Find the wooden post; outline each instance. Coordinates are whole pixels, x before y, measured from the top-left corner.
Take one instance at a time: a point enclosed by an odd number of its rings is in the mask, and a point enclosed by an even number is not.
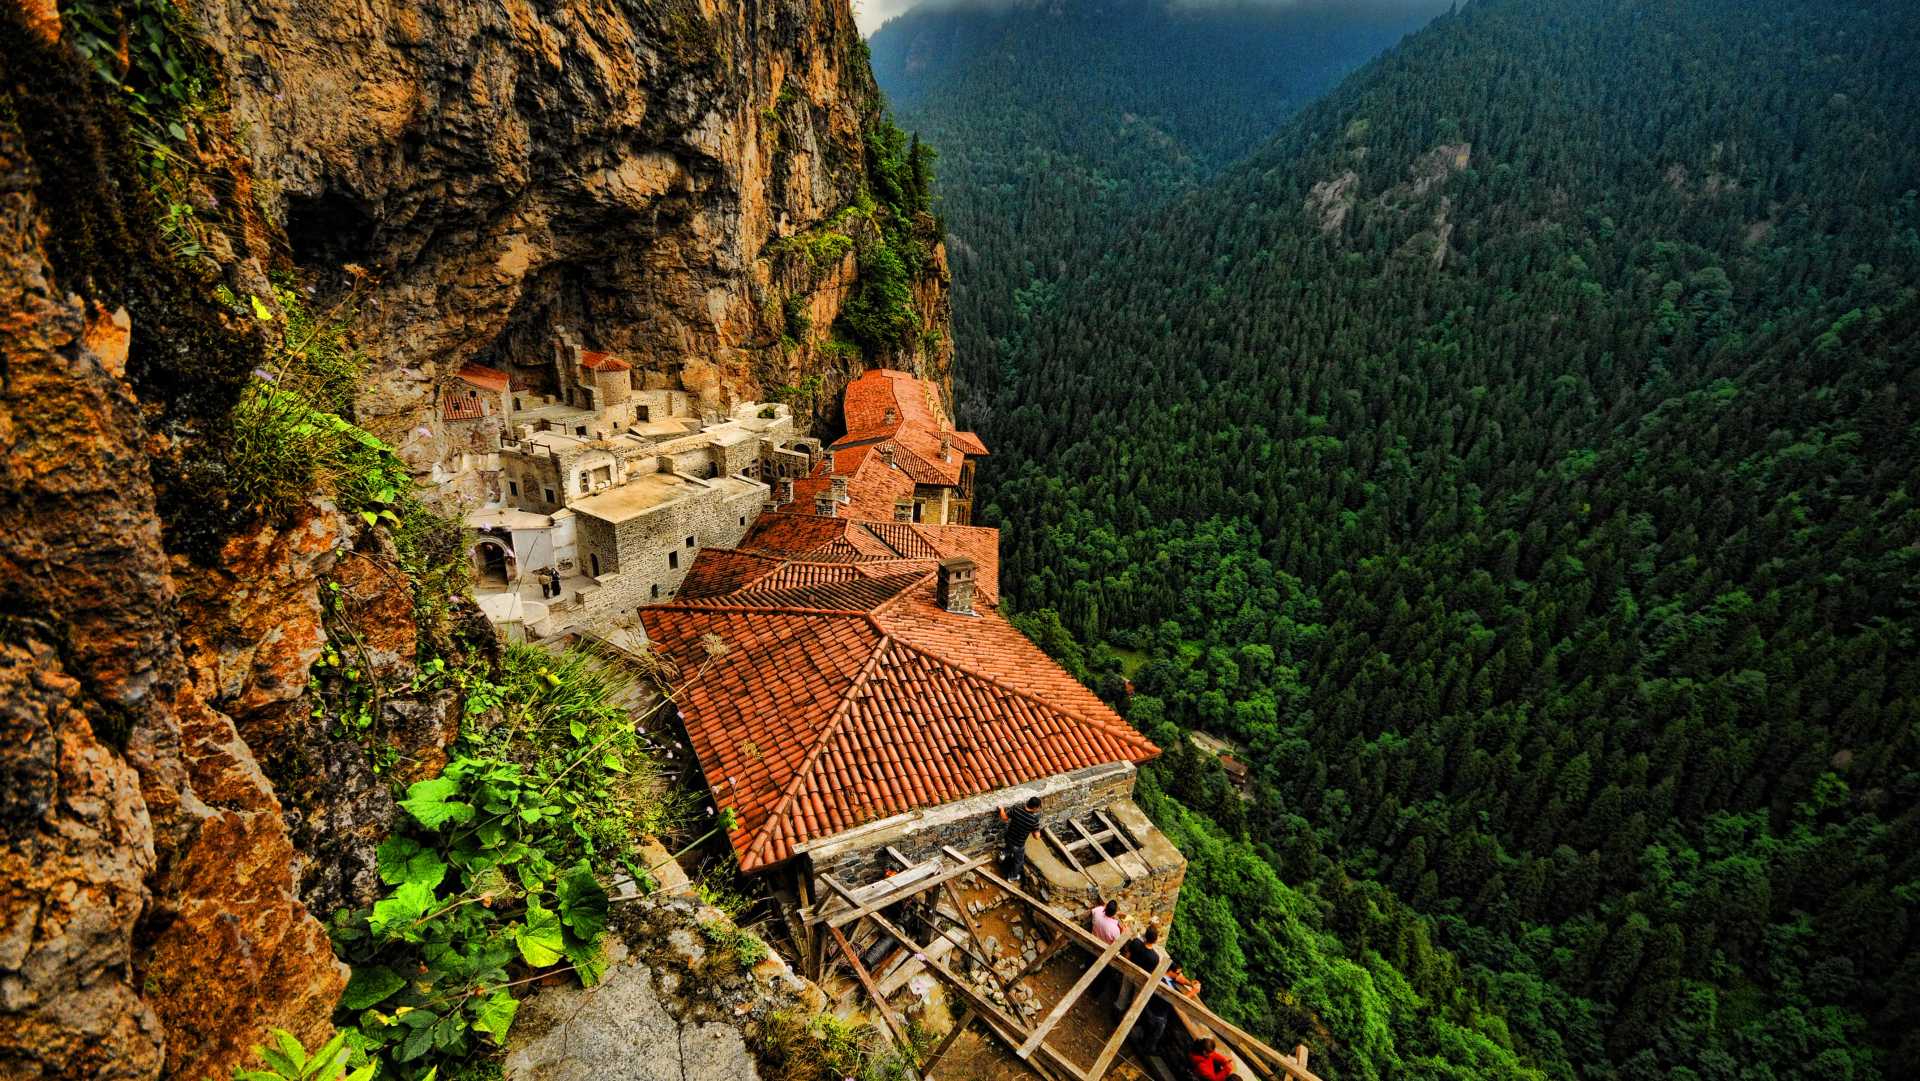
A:
[[[1120,950],[1123,940],[1117,938],[1080,977],[1053,1007],[1026,1040],[1016,1051],[1017,1056],[1023,1060],[1028,1058],[1050,1032],[1107,967]]]
[[[1042,831],[1044,835],[1070,864],[1076,872],[1082,875],[1093,888],[1097,895],[1100,891],[1100,885],[1079,861],[1070,848],[1062,842],[1049,826],[1043,826]]]
[[[969,950],[969,954],[983,959],[987,970],[1003,994],[1007,995],[1011,1001],[1012,985],[1001,979],[990,953],[986,948],[984,938],[978,926],[966,909],[964,902],[951,880],[941,883],[949,899],[954,905],[970,936],[979,947],[982,954],[975,955]]]
[[[1106,1071],[1136,1024],[1140,1015],[1154,996],[1160,980],[1171,965],[1171,956],[1162,952],[1161,961],[1147,981],[1136,993],[1132,1001],[1094,1063],[1085,1073],[1089,1081],[1101,1081]]]
[[[1231,1038],[1228,1042],[1240,1050],[1244,1044],[1243,1057],[1281,1068],[1298,1081],[1322,1081],[1295,1064],[1294,1060],[1228,1022],[1195,998],[1161,986],[1156,986],[1156,991],[1180,1012],[1200,1017],[1206,1026],[1218,1034]],[[1064,930],[1085,948],[1096,953],[1104,951],[1106,944],[1076,922],[1061,916],[1046,905],[990,870],[983,868],[978,872],[990,882],[1032,907],[1036,913]],[[1148,976],[1147,972],[1123,956],[1115,958],[1113,965],[1138,977]]]
[[[911,1041],[907,1038],[887,1001],[879,992],[875,982],[846,937],[838,927],[829,924],[827,930],[840,949],[861,984],[875,1004],[896,1046],[900,1048],[906,1057],[910,1076],[918,1076]]]

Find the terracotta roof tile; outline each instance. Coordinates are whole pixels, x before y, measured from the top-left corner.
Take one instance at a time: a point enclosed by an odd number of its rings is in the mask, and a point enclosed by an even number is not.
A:
[[[1152,758],[1157,749],[988,607],[972,615],[945,612],[933,603],[934,572],[874,574],[884,563],[851,566],[793,565],[730,595],[641,609],[648,636],[692,678],[679,697],[680,712],[717,802],[734,807],[741,821],[731,838],[744,870],[761,869],[789,859],[795,846],[880,818],[1087,766]],[[721,638],[730,651],[709,663],[700,645],[708,633]],[[880,600],[864,611],[830,610],[813,604]]]
[[[508,373],[502,370],[468,362],[457,371],[456,377],[460,380],[480,388],[498,392],[507,390],[512,380]]]
[[[628,363],[609,353],[583,350],[580,355],[580,363],[589,370],[613,372],[629,371],[631,367]]]

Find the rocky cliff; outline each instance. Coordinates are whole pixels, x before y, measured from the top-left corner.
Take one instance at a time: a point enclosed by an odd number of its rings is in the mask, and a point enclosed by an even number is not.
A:
[[[880,105],[845,0],[772,3],[267,0],[246,5],[24,1],[0,19],[0,517],[0,1077],[222,1077],[276,1026],[321,1039],[346,976],[320,924],[328,908],[373,896],[372,850],[394,816],[390,783],[434,772],[461,716],[457,692],[422,675],[417,655],[459,659],[491,645],[457,604],[426,626],[389,527],[314,498],[271,513],[237,498],[215,446],[284,317],[269,278],[322,302],[356,282],[350,337],[371,362],[351,413],[405,453],[440,380],[468,359],[536,369],[557,323],[718,405],[800,385],[828,404],[851,371],[882,361],[944,379],[949,366],[944,259],[931,217],[890,218],[867,197]],[[863,287],[863,252],[884,228],[925,242],[910,283],[912,327],[864,353],[845,344],[842,312]],[[351,741],[310,681],[317,658],[349,641],[378,693]],[[174,114],[128,76],[146,50],[186,88]]]
[[[250,159],[259,209],[285,232],[288,259],[326,280],[347,262],[366,267],[380,282],[362,310],[361,337],[381,343],[386,362],[361,402],[361,423],[405,452],[425,443],[416,430],[436,380],[474,358],[539,374],[551,355],[553,326],[571,325],[589,347],[620,352],[658,380],[675,380],[716,406],[755,398],[818,373],[828,403],[859,359],[821,350],[858,274],[858,254],[850,248],[818,266],[790,243],[853,204],[867,183],[866,140],[881,106],[846,0],[662,0],[469,1],[191,0],[217,54],[240,150]],[[916,333],[884,360],[945,378],[952,346]],[[947,326],[943,258],[922,277],[921,331]],[[795,305],[811,313],[805,333],[789,335],[784,312]]]

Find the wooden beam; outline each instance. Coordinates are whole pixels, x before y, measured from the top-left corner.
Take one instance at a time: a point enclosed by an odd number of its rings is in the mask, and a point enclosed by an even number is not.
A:
[[[909,881],[894,890],[884,891],[863,902],[854,891],[827,874],[818,876],[851,908],[829,914],[824,911],[824,900],[806,919],[811,924],[825,921],[843,927],[895,902],[936,886],[971,870],[978,870],[989,861],[989,857],[969,858],[961,854],[958,865],[947,868],[928,878]]]
[[[1113,839],[1115,835],[1111,829],[1105,829],[1095,832],[1089,837],[1067,843],[1066,847],[1070,850],[1076,851],[1098,841]]]
[[[950,879],[942,885],[972,939],[986,956],[985,963],[987,970],[1002,992],[1011,999],[1012,986],[1001,978],[990,954],[985,945],[984,937],[972,916],[967,911],[963,900]],[[971,955],[973,951],[966,951]]]
[[[882,915],[874,913],[867,916],[883,930],[915,951],[917,957],[989,1025],[1009,1048],[1017,1048],[1030,1032],[1023,1023],[1009,1016],[983,997],[968,983],[918,946],[911,937]],[[1045,1065],[1064,1072],[1071,1078],[1084,1080],[1076,1067],[1057,1052],[1043,1045],[1040,1049]]]
[[[1199,1016],[1209,1029],[1232,1038],[1231,1042],[1245,1045],[1256,1053],[1242,1056],[1265,1061],[1281,1068],[1298,1081],[1322,1081],[1295,1064],[1294,1060],[1228,1022],[1195,998],[1158,984],[1155,991],[1183,1014]],[[986,879],[1028,905],[1050,922],[1063,929],[1084,948],[1096,953],[1104,951],[1106,944],[1076,922],[1061,916],[1051,908],[992,871],[984,868],[978,872]],[[1112,966],[1137,978],[1144,978],[1150,974],[1123,956],[1115,958]]]
[[[932,1051],[929,1057],[922,1067],[922,1076],[930,1081],[938,1063],[976,1017],[975,1011],[970,1007],[965,1010],[949,1032]]]
[[[1086,1077],[1092,1081],[1101,1081],[1114,1058],[1119,1052],[1147,1005],[1153,998],[1160,979],[1171,965],[1170,955],[1163,953],[1159,964],[1144,985],[1139,989],[1097,1058],[1086,1072]]]
[[[1103,810],[1095,810],[1095,816],[1107,827],[1107,831],[1119,840],[1124,850],[1124,854],[1133,855],[1141,861],[1143,867],[1147,867],[1145,859],[1140,853],[1137,847],[1115,821]]]
[[[1069,817],[1069,821],[1084,840],[1094,848],[1100,855],[1102,862],[1112,866],[1122,874],[1127,882],[1131,883],[1137,876],[1128,868],[1116,862],[1106,850],[1085,828],[1077,819]]]
[[[1016,1055],[1023,1060],[1029,1058],[1032,1053],[1085,992],[1090,988],[1120,950],[1124,940],[1117,938],[1079,978],[1053,1007],[1016,1051]]]
[[[837,926],[828,925],[828,932],[836,943],[861,984],[875,1004],[894,1042],[906,1055],[909,1076],[918,1077],[917,1066],[913,1059],[913,1046],[906,1036],[887,1001],[879,992],[872,977],[846,937]]]
[[[1077,872],[1082,875],[1098,894],[1101,886],[1079,861],[1071,849],[1067,847],[1053,831],[1050,826],[1042,825],[1042,833],[1047,839],[1062,855],[1073,868]]]

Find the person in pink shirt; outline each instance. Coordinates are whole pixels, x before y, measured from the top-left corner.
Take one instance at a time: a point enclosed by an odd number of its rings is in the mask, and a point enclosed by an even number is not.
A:
[[[1119,919],[1120,906],[1118,900],[1108,900],[1101,906],[1097,906],[1089,912],[1090,927],[1094,935],[1104,943],[1110,944],[1118,940],[1123,933],[1123,927]]]

